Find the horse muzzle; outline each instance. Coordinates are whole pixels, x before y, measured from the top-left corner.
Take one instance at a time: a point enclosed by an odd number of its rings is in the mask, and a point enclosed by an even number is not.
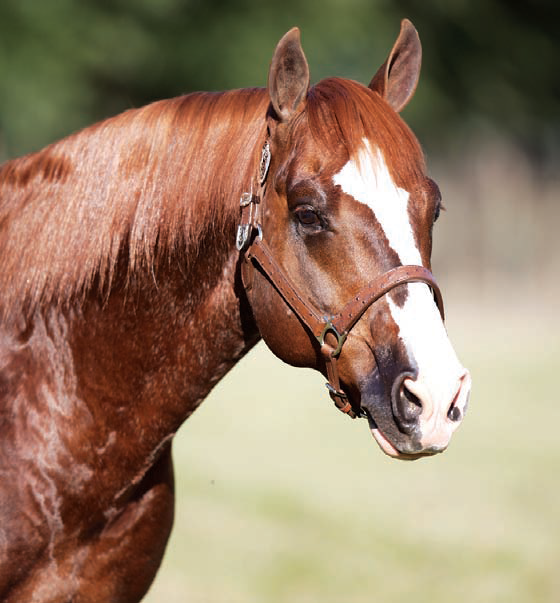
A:
[[[426,380],[420,376],[416,378],[407,372],[395,380],[391,391],[390,412],[386,409],[388,401],[375,400],[362,403],[362,407],[366,410],[372,434],[382,450],[390,457],[406,460],[410,460],[443,452],[447,447],[454,432],[460,424],[466,412],[471,388],[471,378],[467,369],[462,371],[446,380],[445,387],[435,388]],[[382,411],[378,410],[382,404],[386,408]]]

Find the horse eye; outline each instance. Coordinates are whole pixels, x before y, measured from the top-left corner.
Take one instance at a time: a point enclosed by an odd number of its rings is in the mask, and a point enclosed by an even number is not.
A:
[[[295,214],[298,220],[303,226],[310,227],[321,227],[321,221],[319,217],[313,208],[306,206],[302,206],[304,207],[299,207],[295,210]]]
[[[433,220],[434,224],[438,219],[440,216],[441,211],[445,211],[445,207],[443,205],[441,201],[439,201],[436,205],[434,212],[434,216]]]

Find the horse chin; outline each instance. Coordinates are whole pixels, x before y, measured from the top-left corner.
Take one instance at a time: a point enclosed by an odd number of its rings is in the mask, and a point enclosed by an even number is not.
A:
[[[395,459],[409,461],[416,460],[428,456],[433,456],[434,452],[408,453],[402,452],[396,448],[379,428],[373,418],[368,413],[368,421],[371,432],[375,440],[383,452],[388,456]]]
[[[401,434],[396,424],[391,425],[390,413],[387,409],[391,402],[387,400],[384,386],[377,368],[367,378],[363,380],[353,392],[355,405],[361,408],[363,415],[367,417],[370,430],[375,440],[383,452],[391,458],[410,461],[431,456],[443,450],[424,450],[415,438]]]

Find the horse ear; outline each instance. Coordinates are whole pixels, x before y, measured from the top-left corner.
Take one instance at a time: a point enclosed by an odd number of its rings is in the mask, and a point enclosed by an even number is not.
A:
[[[268,77],[268,89],[272,105],[280,121],[288,121],[290,117],[301,109],[305,101],[309,85],[309,68],[300,41],[300,32],[298,28],[293,28],[284,35],[277,45],[271,64]]]
[[[392,106],[395,111],[400,112],[406,105],[414,94],[419,78],[422,52],[420,40],[417,31],[408,19],[404,19],[401,23],[400,33],[386,61],[379,69],[369,84],[369,88],[377,92]]]

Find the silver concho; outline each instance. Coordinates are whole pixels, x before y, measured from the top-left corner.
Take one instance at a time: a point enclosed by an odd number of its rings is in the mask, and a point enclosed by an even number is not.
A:
[[[248,192],[244,192],[241,196],[240,201],[240,207],[242,208],[247,206],[253,201],[253,197],[252,193]]]
[[[236,236],[236,248],[240,251],[245,249],[251,235],[251,231],[255,226],[253,222],[257,214],[253,215],[256,210],[252,203],[258,202],[258,199],[254,199],[252,192],[245,192],[241,195],[240,204],[242,210],[251,205],[247,222],[241,222],[238,226]],[[259,184],[262,186],[266,180],[271,160],[270,145],[266,140],[262,149],[259,167]],[[255,225],[259,232],[259,236],[262,236],[260,225]]]
[[[248,224],[239,224],[237,230],[236,243],[236,247],[238,251],[242,251],[245,247],[248,241],[251,226]]]
[[[271,159],[270,146],[266,140],[263,146],[260,163],[259,170],[259,179],[260,185],[263,185],[266,179],[268,172],[270,164]]]

